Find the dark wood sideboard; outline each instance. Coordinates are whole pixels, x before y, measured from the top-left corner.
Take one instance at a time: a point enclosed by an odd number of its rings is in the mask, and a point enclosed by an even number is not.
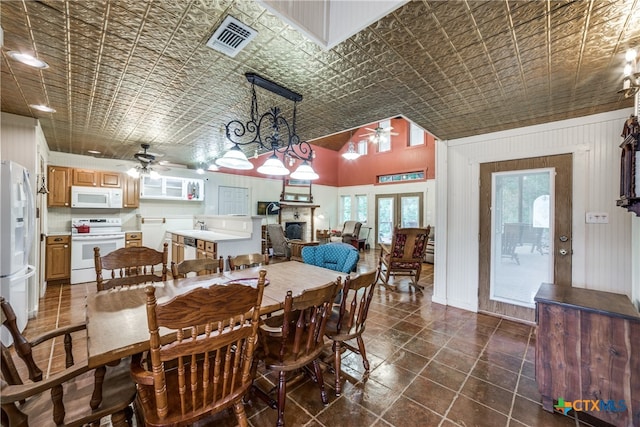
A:
[[[536,344],[536,380],[545,410],[554,412],[554,400],[561,398],[566,402],[589,400],[613,401],[615,405],[602,407],[606,410],[594,411],[590,403],[584,406],[588,414],[616,426],[640,426],[640,314],[625,295],[577,288],[557,286],[544,283],[540,288],[535,298],[537,327]]]

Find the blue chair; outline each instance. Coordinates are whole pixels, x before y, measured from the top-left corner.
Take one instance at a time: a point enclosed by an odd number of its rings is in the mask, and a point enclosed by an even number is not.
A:
[[[307,246],[302,249],[302,256],[303,262],[309,264],[345,273],[349,273],[356,270],[356,267],[359,260],[359,251],[351,245],[346,243],[330,243],[325,245],[313,246]]]

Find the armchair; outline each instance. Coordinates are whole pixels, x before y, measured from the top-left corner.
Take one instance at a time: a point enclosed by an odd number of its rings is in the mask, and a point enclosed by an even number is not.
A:
[[[359,258],[359,251],[351,245],[343,243],[330,243],[325,245],[315,246],[307,246],[302,249],[302,259],[304,263],[314,265],[325,268],[345,273],[355,271]]]
[[[291,251],[289,241],[284,234],[281,224],[268,224],[267,227],[267,231],[268,237],[273,249],[273,255],[279,257],[285,257],[289,259],[291,255]]]
[[[358,246],[358,238],[362,224],[361,222],[355,221],[345,221],[342,231],[340,236],[332,237],[331,240],[333,242],[341,242],[350,244],[357,248]]]
[[[118,427],[130,426],[133,412],[129,406],[134,400],[136,393],[135,384],[131,381],[127,363],[121,362],[116,366],[104,366],[94,369],[89,368],[85,359],[76,363],[74,359],[74,349],[80,346],[80,353],[76,349],[76,354],[82,354],[82,342],[86,343],[86,324],[77,324],[50,330],[28,341],[17,328],[15,314],[12,308],[4,298],[0,296],[0,315],[1,325],[9,330],[14,342],[14,351],[9,350],[4,344],[0,343],[0,365],[2,373],[0,389],[3,426],[51,426],[56,425],[75,426],[100,424],[100,418],[111,416],[111,425]],[[37,364],[38,355],[48,354],[53,345],[64,346],[64,367],[53,372],[43,371]]]

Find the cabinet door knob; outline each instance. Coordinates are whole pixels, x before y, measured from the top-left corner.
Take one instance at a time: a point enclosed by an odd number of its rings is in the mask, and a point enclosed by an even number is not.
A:
[[[69,245],[64,245],[64,248],[67,248],[68,246]]]

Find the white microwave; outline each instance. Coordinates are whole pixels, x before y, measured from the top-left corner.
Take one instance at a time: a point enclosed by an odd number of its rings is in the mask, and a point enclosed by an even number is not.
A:
[[[77,186],[71,186],[71,208],[123,208],[123,200],[122,189],[114,188],[91,187]]]

